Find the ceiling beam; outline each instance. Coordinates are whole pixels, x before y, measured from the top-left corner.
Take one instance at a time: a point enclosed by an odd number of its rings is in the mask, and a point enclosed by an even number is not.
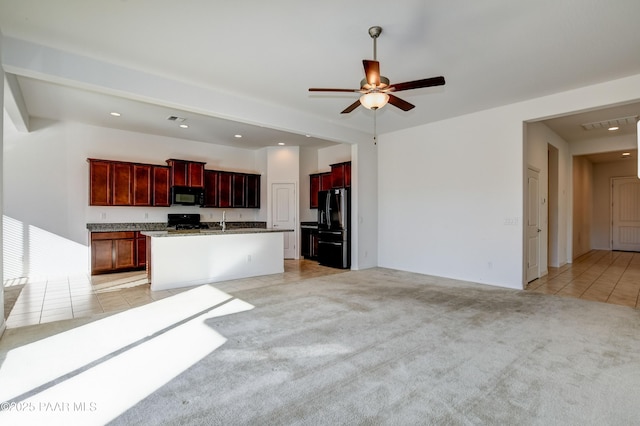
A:
[[[29,132],[29,114],[17,79],[14,74],[6,73],[4,81],[5,87],[5,92],[4,107],[17,130],[21,132]]]

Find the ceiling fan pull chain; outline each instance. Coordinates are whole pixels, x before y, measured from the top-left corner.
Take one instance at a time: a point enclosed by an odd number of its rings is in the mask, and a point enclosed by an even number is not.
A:
[[[377,109],[375,109],[373,110],[374,116],[374,121],[373,119],[374,125],[374,131],[373,133],[374,145],[377,145]]]

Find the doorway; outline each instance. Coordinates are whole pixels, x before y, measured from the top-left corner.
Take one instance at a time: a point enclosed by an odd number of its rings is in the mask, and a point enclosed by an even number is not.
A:
[[[612,226],[611,234],[612,238],[612,250],[640,252],[640,180],[635,177],[612,178],[612,218],[611,222]]]
[[[540,171],[532,167],[528,167],[527,172],[527,224],[526,228],[527,244],[527,282],[530,282],[540,277],[540,234],[541,230],[540,219],[540,182]]]
[[[274,183],[271,188],[272,200],[272,227],[280,229],[290,229],[294,231],[290,232],[283,232],[284,244],[284,259],[297,259],[297,247],[296,243],[297,239],[296,206],[296,187],[295,183]]]

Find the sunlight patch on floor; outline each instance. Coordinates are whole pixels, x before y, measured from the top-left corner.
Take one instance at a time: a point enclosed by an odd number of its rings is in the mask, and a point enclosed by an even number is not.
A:
[[[0,411],[0,421],[4,424],[28,423],[37,424],[67,423],[72,422],[104,424],[134,405],[224,343],[226,339],[205,323],[207,319],[253,309],[251,305],[210,286],[202,286],[165,299],[124,312],[10,351],[0,369],[0,401],[9,401],[17,409]]]

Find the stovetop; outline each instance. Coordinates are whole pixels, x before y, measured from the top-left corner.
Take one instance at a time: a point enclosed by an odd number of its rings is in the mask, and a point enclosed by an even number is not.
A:
[[[200,229],[206,227],[206,226],[200,223],[200,214],[168,214],[167,229],[184,230],[189,230]]]

